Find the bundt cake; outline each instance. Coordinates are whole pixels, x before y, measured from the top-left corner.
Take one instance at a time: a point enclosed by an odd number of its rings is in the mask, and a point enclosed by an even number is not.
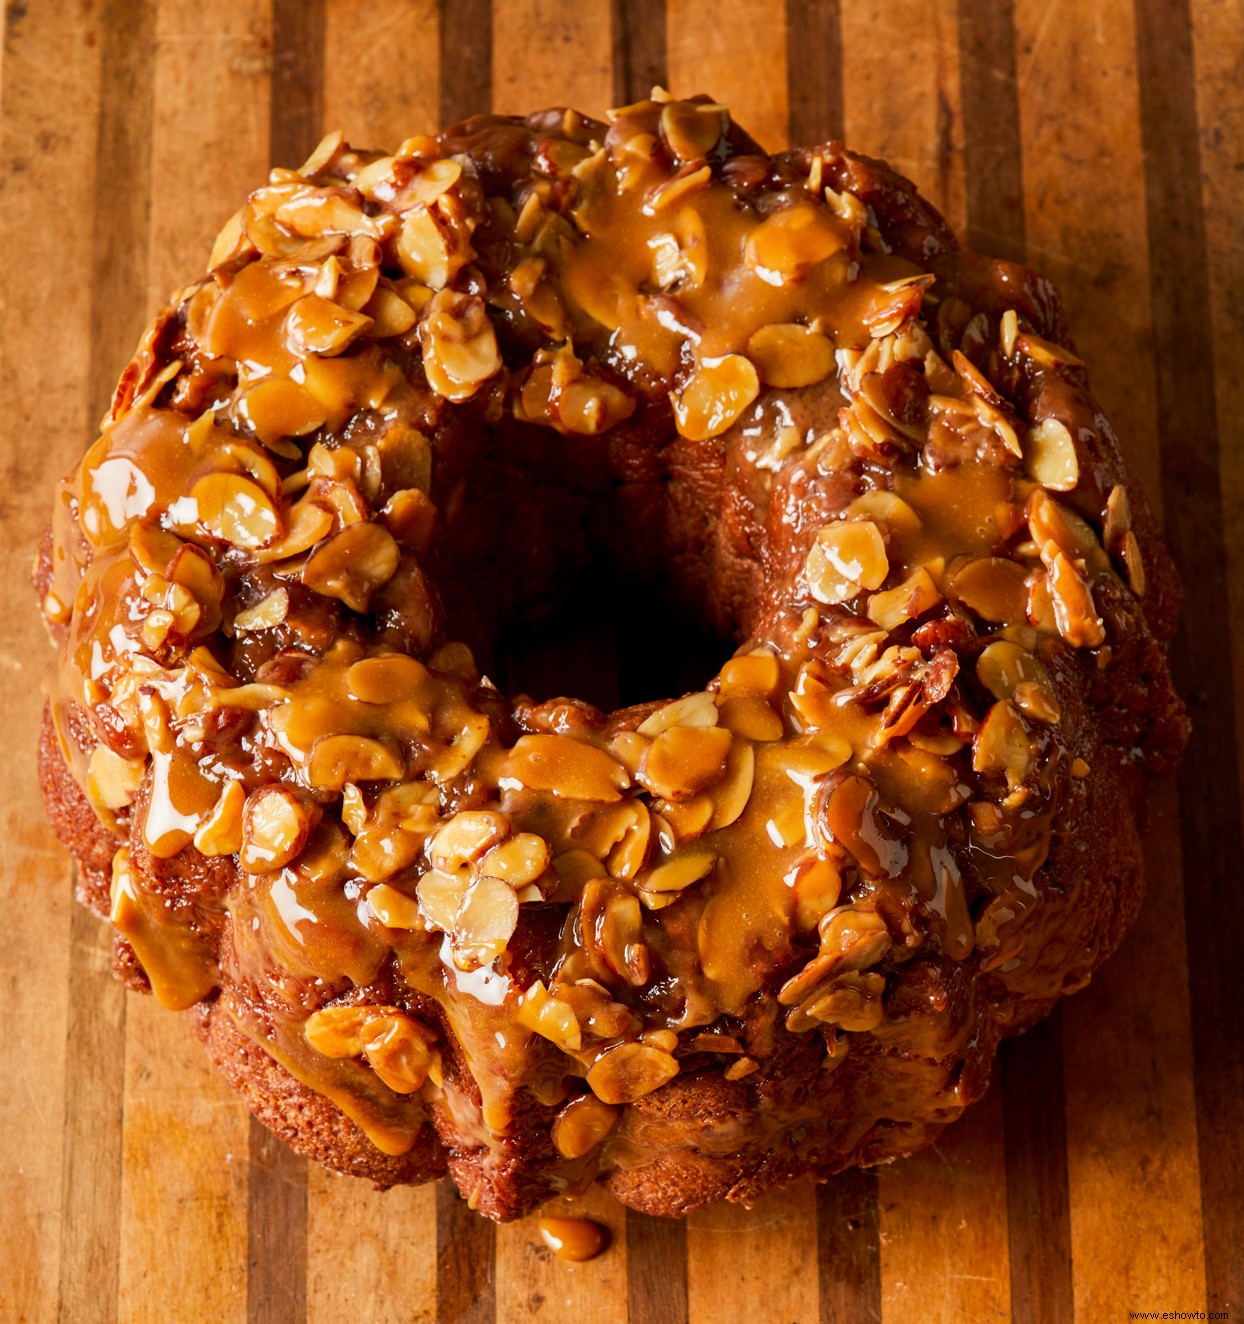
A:
[[[177,292],[144,333],[95,442],[59,489],[34,576],[55,648],[40,768],[51,822],[77,859],[81,899],[114,926],[117,975],[188,1016],[211,1057],[260,1120],[304,1155],[383,1185],[451,1176],[480,1212],[504,1220],[597,1179],[630,1207],[666,1215],[905,1154],[929,1142],[985,1090],[998,1043],[1083,985],[1124,936],[1140,899],[1143,780],[1178,760],[1186,726],[1163,656],[1178,611],[1176,574],[1071,344],[1055,290],[1031,270],[968,252],[906,179],[836,143],[767,155],[712,101],[659,94],[595,121],[569,110],[475,118],[382,155],[328,136],[300,170],[275,169],[219,234],[205,278]],[[641,605],[663,600],[732,641],[701,690],[607,713],[578,698],[507,697],[481,671],[508,630],[610,593],[616,583],[640,587],[624,626],[657,655],[672,645]]]

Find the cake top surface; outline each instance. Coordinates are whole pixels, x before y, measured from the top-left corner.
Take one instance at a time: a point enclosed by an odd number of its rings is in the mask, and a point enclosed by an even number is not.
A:
[[[479,1131],[490,1143],[505,1134],[519,1087],[560,1110],[553,1141],[572,1164],[611,1128],[617,1109],[711,1058],[745,1080],[781,1033],[821,1032],[833,1066],[857,1037],[915,1034],[886,1004],[895,971],[931,961],[920,996],[937,1001],[937,968],[974,959],[980,972],[1048,996],[1065,976],[1026,967],[1054,815],[1097,757],[1082,690],[1126,637],[1144,629],[1145,572],[1116,444],[1090,398],[1048,285],[1023,269],[962,253],[945,224],[898,176],[833,144],[766,157],[711,100],[655,100],[612,111],[606,125],[560,109],[521,119],[485,116],[382,156],[327,137],[301,170],[275,170],[220,233],[206,279],[179,292],[147,331],[94,445],[57,493],[46,613],[61,650],[49,692],[67,760],[100,817],[118,833],[111,913],[164,1003],[188,1007],[224,984],[239,1022],[298,1078],[329,1096],[389,1154],[410,1146],[445,1078],[440,1023],[451,1027],[480,1093]],[[429,564],[446,527],[470,515],[470,467],[453,459],[464,429],[493,438],[562,434],[566,457],[678,446],[712,457],[755,540],[761,581],[744,614],[747,641],[702,691],[618,713],[502,696],[445,628]]]

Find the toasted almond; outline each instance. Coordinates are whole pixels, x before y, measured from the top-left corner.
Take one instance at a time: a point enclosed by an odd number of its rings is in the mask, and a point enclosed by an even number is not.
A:
[[[242,824],[242,844],[238,863],[245,872],[256,874],[278,871],[296,859],[304,844],[316,817],[313,808],[284,786],[269,785],[252,792],[245,802]]]
[[[805,571],[810,591],[817,600],[827,604],[842,602],[854,597],[863,590],[880,588],[890,570],[883,536],[876,524],[869,520],[852,520],[831,523],[821,530],[808,554]]]
[[[670,394],[676,425],[680,435],[692,440],[703,441],[720,435],[729,429],[755,399],[761,388],[755,365],[739,354],[728,354],[723,357],[703,359],[684,382],[680,391]]]
[[[538,733],[521,736],[510,752],[508,763],[509,774],[528,789],[550,791],[562,797],[602,802],[616,801],[631,782],[625,768],[603,750],[572,737]]]
[[[672,1055],[644,1044],[632,1042],[621,1044],[601,1054],[587,1073],[587,1083],[598,1099],[607,1104],[616,1105],[628,1104],[658,1089],[678,1074],[678,1063]]]
[[[733,742],[730,731],[722,727],[678,727],[671,728],[658,735],[646,753],[639,769],[639,780],[653,794],[674,801],[685,799],[714,784],[724,776],[726,758]]]
[[[806,326],[795,323],[779,323],[766,326],[753,333],[747,344],[747,356],[755,364],[760,382],[779,388],[802,388],[823,380],[834,367],[834,346],[827,336]]]
[[[603,1142],[616,1127],[620,1114],[612,1107],[602,1102],[592,1093],[576,1097],[564,1105],[552,1122],[551,1135],[554,1146],[563,1158],[574,1159],[582,1157]]]

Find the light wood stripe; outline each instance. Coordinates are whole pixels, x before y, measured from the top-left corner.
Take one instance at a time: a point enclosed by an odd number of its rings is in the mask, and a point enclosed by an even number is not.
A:
[[[324,130],[341,129],[352,146],[394,150],[404,139],[417,134],[434,132],[440,126],[439,9],[434,0],[371,0],[363,7],[354,0],[325,0]]]
[[[818,1276],[809,1271],[817,1252],[814,1188],[807,1182],[761,1196],[753,1208],[724,1204],[696,1211],[687,1222],[689,1314],[690,1324],[718,1324],[725,1302],[747,1301],[756,1303],[757,1318],[768,1321],[815,1321],[819,1313]]]
[[[767,0],[737,0],[707,8],[698,0],[667,0],[667,54],[670,91],[680,98],[703,92],[728,104],[734,117],[767,150],[778,150],[787,144],[789,121],[786,59],[787,40],[784,10]]]
[[[109,928],[84,908],[75,905],[71,924],[64,1134],[65,1144],[61,1213],[64,1230],[60,1269],[60,1318],[68,1320],[91,1317],[105,1322],[116,1318],[120,1237],[115,1212],[120,1203],[126,1000],[125,989],[111,978],[112,937]],[[147,53],[154,37],[155,11],[149,0],[128,0],[110,7],[103,16],[99,47],[101,84],[124,93],[101,104],[96,155],[91,313],[91,367],[85,426],[90,431],[106,408],[115,382],[117,346],[134,343],[148,315],[143,303],[147,251],[153,75]],[[122,177],[130,182],[126,189],[115,186]]]
[[[626,1210],[598,1187],[576,1200],[551,1200],[542,1211],[498,1228],[496,1268],[497,1277],[496,1324],[617,1324],[628,1317],[628,1258]],[[539,1217],[546,1215],[592,1218],[608,1231],[610,1242],[607,1252],[590,1261],[574,1264],[556,1258],[544,1244],[538,1230]]]
[[[997,1086],[942,1135],[936,1145],[899,1164],[878,1169],[878,1200],[880,1216],[882,1319],[888,1324],[919,1319],[924,1324],[943,1324],[1007,1318],[1011,1305],[1011,1275],[1007,1252],[1007,1188],[1002,1167],[1002,1098]]]
[[[68,1000],[75,928],[71,922],[71,871],[43,816],[32,758],[39,731],[44,644],[28,583],[32,552],[48,514],[47,495],[79,451],[90,381],[89,329],[93,202],[101,55],[89,16],[67,17],[46,6],[9,7],[5,25],[0,137],[0,417],[8,435],[1,460],[3,537],[0,541],[0,597],[7,634],[0,648],[0,675],[4,676],[6,737],[12,744],[0,824],[6,847],[0,891],[0,918],[6,938],[0,957],[0,999],[8,1029],[0,1045],[0,1072],[7,1086],[0,1097],[0,1131],[5,1145],[3,1229],[0,1233],[0,1312],[15,1319],[48,1320],[58,1317],[58,1282],[84,1258],[81,1240],[62,1247],[63,1193],[80,1185],[81,1169],[65,1166]],[[57,71],[58,96],[48,96],[49,70]],[[44,352],[39,338],[54,335]]]
[[[1234,1139],[1244,1134],[1244,1043],[1238,1031],[1239,1009],[1244,1003],[1244,968],[1238,958],[1239,934],[1244,924],[1244,891],[1238,883],[1242,850],[1238,751],[1232,738],[1235,707],[1231,652],[1224,644],[1222,617],[1228,597],[1226,552],[1222,524],[1221,454],[1216,430],[1214,353],[1190,14],[1186,3],[1173,0],[1164,6],[1137,5],[1136,15],[1149,244],[1155,258],[1150,274],[1166,532],[1186,585],[1183,622],[1171,648],[1176,677],[1189,700],[1194,733],[1179,776],[1183,855],[1198,869],[1198,885],[1188,891],[1186,903],[1201,1189],[1203,1206],[1207,1297],[1211,1307],[1239,1306],[1244,1290],[1244,1214],[1239,1196],[1244,1175],[1244,1156]]]
[[[924,0],[858,0],[843,9],[843,43],[845,67],[850,71],[845,106],[845,134],[848,145],[857,151],[887,160],[894,168],[916,182],[921,191],[959,232],[966,222],[964,139],[957,15],[952,3],[929,4]]]
[[[607,5],[588,5],[560,0],[493,0],[492,82],[494,111],[502,113],[524,114],[550,106],[566,106],[600,117],[609,103],[613,66],[613,49],[610,12]]]
[[[401,1187],[378,1193],[370,1184],[311,1165],[308,1172],[308,1230],[307,1317],[309,1324],[336,1324],[356,1320],[372,1324],[433,1324],[437,1317],[436,1258],[436,1185]]]

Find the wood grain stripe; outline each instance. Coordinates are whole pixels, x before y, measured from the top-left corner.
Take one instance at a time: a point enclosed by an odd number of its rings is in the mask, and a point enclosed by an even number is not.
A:
[[[112,933],[108,926],[77,904],[71,918],[64,1136],[65,1144],[61,1208],[60,1319],[116,1319],[120,1243],[116,1209],[120,1205],[126,991],[111,978]],[[155,36],[155,9],[150,0],[121,0],[103,12],[100,39],[100,83],[119,93],[102,104],[97,129],[92,259],[90,373],[81,441],[93,436],[116,383],[118,347],[134,344],[144,324],[149,204],[153,72],[149,54]],[[128,187],[115,186],[124,177]]]
[[[1239,933],[1244,932],[1244,892],[1238,879],[1242,851],[1238,754],[1233,738],[1235,703],[1231,650],[1223,635],[1222,615],[1228,599],[1222,515],[1221,457],[1215,417],[1215,373],[1190,10],[1185,0],[1136,7],[1141,116],[1146,159],[1146,210],[1152,262],[1150,280],[1167,538],[1186,585],[1182,627],[1171,648],[1175,676],[1189,702],[1194,731],[1179,777],[1184,859],[1197,862],[1198,886],[1187,891],[1186,906],[1208,1306],[1219,1309],[1244,1303],[1244,1149],[1244,1040],[1239,1033],[1239,1009],[1244,1003],[1244,966],[1238,956]]]
[[[1239,443],[1239,419],[1244,416],[1244,377],[1238,367],[1244,356],[1244,326],[1239,313],[1244,304],[1244,231],[1239,224],[1240,164],[1244,139],[1244,47],[1241,43],[1238,6],[1230,0],[1192,0],[1202,193],[1205,217],[1220,447],[1218,459],[1223,492],[1223,521],[1234,678],[1237,752],[1244,747],[1244,448]],[[1244,1304],[1244,1235],[1240,1225],[1239,1192],[1244,1189],[1244,1130],[1237,1115],[1216,1138],[1228,1171],[1218,1177],[1209,1199],[1234,1189],[1234,1206],[1222,1211],[1206,1202],[1206,1220],[1223,1218],[1226,1226],[1217,1232],[1211,1283],[1215,1298],[1238,1309]],[[1225,1095],[1226,1106],[1239,1105],[1238,1067],[1234,1095]],[[1224,990],[1219,997],[1235,996],[1239,1005],[1239,990]],[[1235,1260],[1222,1254],[1235,1243]]]
[[[707,7],[699,0],[667,0],[667,51],[670,91],[679,98],[705,92],[728,105],[735,119],[767,150],[777,150],[786,145],[789,128],[786,58],[787,46],[785,10],[767,0],[738,0]]]
[[[628,1255],[627,1278],[629,1306],[628,1324],[685,1324],[688,1319],[687,1250],[687,1224],[683,1221],[651,1218],[628,1209],[626,1216],[626,1232]]]
[[[817,1266],[820,1324],[844,1324],[848,1321],[870,1324],[881,1320],[880,1235],[876,1170],[852,1169],[836,1175],[816,1189]]]
[[[786,0],[786,59],[787,65],[789,142],[794,145],[814,144],[842,138],[844,131],[843,51],[841,0]]]
[[[597,117],[602,116],[610,97],[613,66],[613,49],[609,10],[603,5],[592,6],[560,0],[493,0],[493,109],[498,112],[523,114],[550,106],[567,106]],[[517,34],[524,35],[521,44],[512,38]]]
[[[323,134],[324,87],[325,0],[272,0],[272,82],[269,129],[271,163],[294,169],[306,159]]]
[[[1122,1308],[1142,1310],[1163,1302],[1204,1300],[1204,1273],[1186,964],[1183,958],[1183,897],[1174,785],[1155,787],[1151,829],[1145,848],[1150,893],[1131,935],[1085,993],[1064,1004],[1062,1024],[1071,1267],[1076,1319],[1098,1319]],[[1149,272],[1135,33],[1131,0],[1101,0],[1091,9],[1068,0],[1016,0],[1017,60],[1021,87],[1032,89],[1021,101],[1028,256],[1059,286],[1078,345],[1091,368],[1094,391],[1123,442],[1130,466],[1150,492],[1159,496],[1160,437],[1148,303]]]
[[[1017,1322],[1070,1320],[1073,1311],[1062,1066],[1061,1019],[1057,1011],[1053,1018],[1003,1046],[999,1061],[1005,1122],[1007,1206],[1011,1273],[1011,1309]],[[1009,0],[983,7],[959,0],[960,83],[964,125],[966,242],[980,251],[1020,262],[1027,256],[1013,3]]]
[[[1007,1204],[1012,1287],[1011,1308],[1015,1324],[1068,1324],[1074,1318],[1062,1059],[1061,1006],[1047,1019],[1003,1047],[1000,1075],[1005,1116]]]
[[[612,97],[615,105],[627,104],[648,97],[654,85],[664,86],[668,80],[666,49],[666,23],[665,0],[611,0],[612,64]]]
[[[492,0],[450,0],[442,4],[439,38],[440,100],[440,125],[446,127],[469,116],[489,111],[492,101]]]
[[[280,1321],[304,1321],[307,1314],[307,1239],[308,1219],[307,1164],[252,1118],[248,1130],[248,1247],[247,1324],[276,1324]],[[274,165],[296,168],[309,154],[323,133],[325,11],[324,0],[272,0],[272,63],[269,114],[269,160]]]
[[[307,1163],[252,1117],[249,1124],[247,1324],[299,1324],[307,1318],[307,1230],[308,1224]]]
[[[435,56],[439,42],[440,16],[436,0],[370,0],[362,7],[354,0],[325,0],[324,130],[341,129],[352,146],[392,150],[412,135],[434,132],[439,126],[440,72]]]
[[[959,51],[966,176],[966,243],[975,250],[1021,262],[1025,255],[1022,166],[1016,67],[1013,0],[983,4],[959,0]]]
[[[41,1322],[56,1318],[63,1279],[90,1252],[79,1237],[62,1251],[66,1190],[81,1189],[82,1165],[68,1172],[65,1129],[69,1068],[66,1049],[75,936],[70,863],[45,821],[33,760],[42,707],[40,683],[49,652],[28,579],[33,551],[49,512],[52,485],[82,453],[90,383],[90,286],[94,255],[91,234],[100,87],[98,15],[26,3],[6,7],[0,115],[0,423],[6,435],[0,461],[0,607],[5,625],[0,661],[4,682],[6,771],[0,830],[5,845],[0,883],[0,1000],[7,1030],[0,1042],[0,1131],[5,1216],[0,1222],[0,1317]]]
[[[438,1183],[436,1196],[437,1230],[436,1244],[437,1258],[436,1294],[438,1324],[493,1324],[496,1319],[495,1279],[495,1226],[474,1212],[459,1195],[452,1182],[447,1179]]]

